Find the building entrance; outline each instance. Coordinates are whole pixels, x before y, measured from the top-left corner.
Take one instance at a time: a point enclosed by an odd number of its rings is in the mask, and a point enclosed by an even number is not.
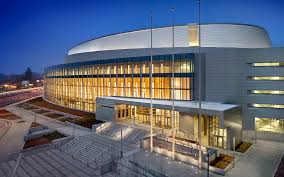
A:
[[[201,120],[201,126],[202,146],[213,146],[222,148],[226,149],[227,145],[227,130],[220,127],[220,118],[216,116],[202,115]],[[174,123],[174,127],[176,131],[176,138],[183,140],[198,143],[198,115],[188,114],[182,113],[175,111]],[[150,108],[141,106],[127,105],[122,104],[116,106],[117,121],[123,121],[128,122],[132,124],[141,124],[150,126]],[[153,120],[153,125],[154,129],[162,129],[161,133],[162,132],[168,132],[167,136],[172,136],[172,119],[171,121],[172,114],[171,110],[159,109],[153,108],[152,112]]]

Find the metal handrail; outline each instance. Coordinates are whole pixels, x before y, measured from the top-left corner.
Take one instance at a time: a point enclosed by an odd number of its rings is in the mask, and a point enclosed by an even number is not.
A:
[[[22,153],[20,153],[15,166],[12,174],[11,177],[14,177],[18,168],[20,161],[22,157]]]

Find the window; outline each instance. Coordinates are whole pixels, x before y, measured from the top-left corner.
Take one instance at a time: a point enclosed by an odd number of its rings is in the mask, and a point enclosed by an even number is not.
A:
[[[284,66],[284,62],[258,62],[256,63],[252,63],[250,64],[254,67],[273,67]]]
[[[191,47],[195,46],[199,46],[199,41],[198,26],[196,25],[191,25],[193,26],[189,26],[189,46]]]
[[[266,94],[279,95],[283,95],[284,94],[284,90],[249,90],[248,93],[251,94]]]
[[[249,76],[248,79],[251,80],[264,80],[262,81],[267,80],[276,80],[274,81],[280,80],[284,80],[284,76]]]
[[[280,109],[284,109],[284,104],[252,104],[252,107],[261,108],[271,108]]]
[[[255,117],[255,122],[256,130],[259,131],[275,132],[278,133],[284,133],[284,119],[267,118],[261,118]]]

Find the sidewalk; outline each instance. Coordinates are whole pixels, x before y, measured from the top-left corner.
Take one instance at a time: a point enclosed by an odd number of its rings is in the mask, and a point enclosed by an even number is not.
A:
[[[258,140],[257,142],[251,150],[241,159],[240,159],[235,168],[234,168],[229,172],[228,172],[226,176],[233,177],[273,177],[278,162],[281,157],[281,154],[284,150],[284,143],[269,141]]]
[[[63,122],[58,121],[51,118],[46,117],[42,115],[36,114],[28,110],[25,110],[21,108],[14,106],[16,105],[10,105],[12,106],[7,106],[6,109],[20,117],[27,122],[31,122],[30,123],[36,120],[36,122],[40,124],[48,127],[51,129],[57,130],[58,131],[66,135],[74,135],[74,131],[73,127],[70,127],[68,126]],[[85,131],[80,129],[76,129],[75,127],[75,137],[86,135],[92,133],[89,131]]]
[[[10,128],[6,133],[0,140],[0,160],[8,156],[13,153],[18,152],[22,149],[24,142],[24,137],[28,132],[30,125],[30,123],[25,122],[21,123],[17,123],[17,121],[11,121],[13,122],[11,127]]]

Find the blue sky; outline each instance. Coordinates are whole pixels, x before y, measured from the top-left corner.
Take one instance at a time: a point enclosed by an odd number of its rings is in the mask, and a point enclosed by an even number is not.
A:
[[[24,72],[27,67],[31,67],[33,71],[42,72],[45,66],[62,63],[67,52],[71,47],[83,41],[104,35],[136,29],[145,28],[149,27],[149,11],[152,10],[154,14],[153,20],[154,26],[165,26],[171,23],[170,11],[171,7],[176,7],[176,24],[185,24],[197,21],[197,1],[191,0],[115,0],[20,0],[0,0],[0,73],[5,73],[7,74]],[[202,23],[207,23],[222,22],[247,23],[262,26],[269,32],[272,42],[274,46],[284,46],[284,25],[283,21],[284,13],[284,1],[278,0],[201,0]]]

